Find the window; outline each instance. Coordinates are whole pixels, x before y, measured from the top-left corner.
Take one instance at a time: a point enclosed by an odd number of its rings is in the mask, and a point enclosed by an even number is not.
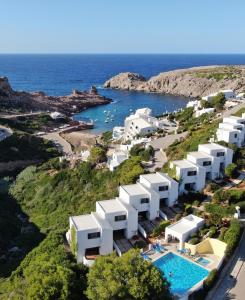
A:
[[[225,153],[223,152],[217,152],[217,157],[220,157],[225,155]]]
[[[204,161],[203,164],[203,166],[210,166],[211,165],[211,161]]]
[[[120,221],[126,220],[126,215],[118,215],[120,216],[115,216],[115,222]]]
[[[198,173],[196,171],[188,171],[187,176],[194,176]]]
[[[149,198],[141,198],[141,204],[144,204],[149,203]]]
[[[159,191],[167,191],[168,190],[168,186],[159,186]]]
[[[138,129],[138,126],[134,127],[137,129]]]
[[[237,134],[234,134],[234,138],[237,138]]]
[[[100,237],[100,232],[96,232],[92,233],[88,233],[88,239],[95,239]]]

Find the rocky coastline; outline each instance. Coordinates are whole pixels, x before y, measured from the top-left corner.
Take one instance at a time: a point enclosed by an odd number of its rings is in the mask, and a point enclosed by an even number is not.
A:
[[[245,91],[245,65],[235,66],[226,65],[222,66],[211,66],[197,67],[164,72],[150,78],[148,80],[139,74],[127,72],[119,74],[111,78],[104,83],[104,87],[107,88],[127,90],[161,93],[194,98],[195,97],[201,97],[218,91],[224,89],[231,89],[238,93]]]
[[[35,92],[31,93],[23,91],[14,91],[11,86],[9,82],[7,77],[0,77],[0,110],[9,112],[18,110],[22,112],[39,111],[58,111],[68,116],[81,111],[87,108],[94,106],[106,104],[110,103],[112,100],[103,96],[99,95],[95,87],[91,87],[91,91],[82,91],[74,90],[71,95],[61,96],[51,96],[47,95],[43,92]]]

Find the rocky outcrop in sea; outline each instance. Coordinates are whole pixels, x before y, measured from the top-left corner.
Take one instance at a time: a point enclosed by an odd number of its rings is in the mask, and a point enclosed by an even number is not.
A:
[[[189,97],[199,97],[213,93],[223,89],[231,89],[237,92],[245,92],[245,65],[240,66],[213,66],[197,67],[164,72],[150,78],[148,80],[139,74],[126,72],[127,73],[121,73],[113,77],[104,83],[104,88],[110,88],[128,90],[150,92],[154,92]]]
[[[9,82],[7,77],[0,77],[0,109],[9,111],[13,110],[30,111],[36,111],[40,110],[47,111],[58,111],[67,115],[79,112],[89,107],[110,103],[112,100],[103,96],[99,95],[95,87],[92,87],[90,91],[82,91],[74,90],[71,95],[61,96],[49,96],[42,92],[35,92],[31,93],[22,91],[14,91],[11,86]]]

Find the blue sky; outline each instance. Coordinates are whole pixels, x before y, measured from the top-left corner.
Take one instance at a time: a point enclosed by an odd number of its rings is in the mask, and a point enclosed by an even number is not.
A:
[[[120,0],[2,0],[1,6],[0,25],[1,30],[0,53],[245,53],[245,0],[239,0]]]

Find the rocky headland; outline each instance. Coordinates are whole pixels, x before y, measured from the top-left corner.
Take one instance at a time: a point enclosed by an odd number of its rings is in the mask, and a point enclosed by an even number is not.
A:
[[[23,112],[30,111],[58,111],[67,115],[79,112],[89,107],[110,103],[111,99],[105,97],[98,94],[96,87],[92,87],[90,91],[82,91],[74,90],[71,95],[63,96],[49,96],[42,92],[35,92],[31,93],[23,91],[14,91],[11,86],[9,82],[7,77],[0,77],[0,110],[4,111],[19,110]]]
[[[245,65],[239,66],[211,66],[197,67],[164,72],[150,78],[148,80],[139,74],[127,72],[125,73],[121,73],[113,77],[104,83],[104,87],[108,88],[138,91],[162,93],[188,97],[201,97],[218,91],[222,89],[231,89],[238,93],[239,92],[245,92]]]

